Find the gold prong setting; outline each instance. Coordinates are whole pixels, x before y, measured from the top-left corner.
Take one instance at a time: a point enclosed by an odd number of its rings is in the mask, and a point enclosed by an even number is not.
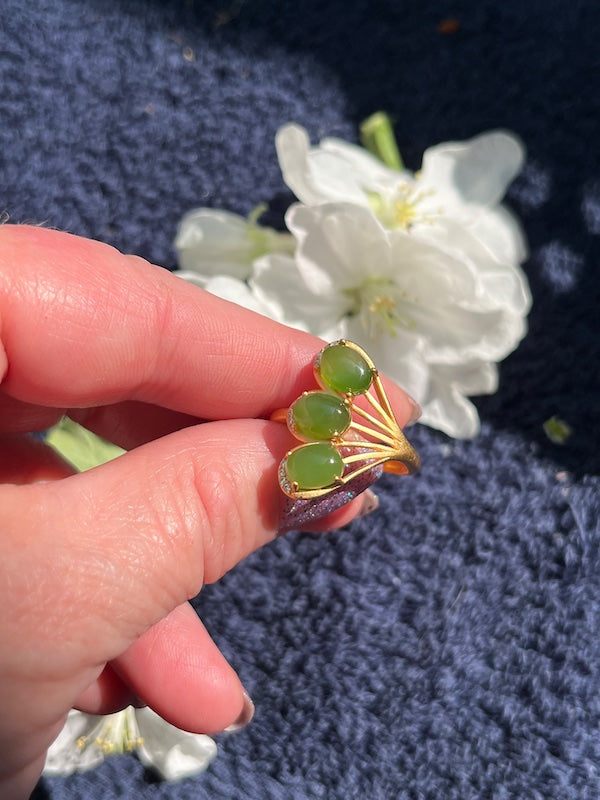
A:
[[[406,439],[395,417],[376,367],[366,352],[354,342],[343,339],[325,345],[314,361],[314,375],[321,390],[306,392],[288,409],[286,418],[289,431],[303,443],[288,452],[279,465],[278,477],[281,490],[291,499],[310,499],[323,497],[348,484],[368,472],[380,468],[398,474],[416,473],[420,465],[419,457]],[[356,402],[363,397],[365,402]]]

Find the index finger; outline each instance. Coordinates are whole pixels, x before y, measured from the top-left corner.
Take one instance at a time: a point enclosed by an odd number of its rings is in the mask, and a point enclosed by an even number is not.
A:
[[[312,363],[323,342],[316,337],[287,327],[210,294],[137,257],[123,255],[109,245],[38,227],[0,225],[0,374],[3,390],[22,401],[61,408],[105,405],[133,399],[208,419],[267,417],[276,407],[288,405],[312,383]],[[404,393],[390,386],[391,399],[401,423],[411,415],[411,402]]]

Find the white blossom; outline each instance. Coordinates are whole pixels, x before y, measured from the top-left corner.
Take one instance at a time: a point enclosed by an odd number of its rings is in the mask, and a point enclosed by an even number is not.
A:
[[[43,775],[69,775],[76,772],[83,772],[98,766],[110,755],[135,752],[142,764],[158,773],[163,779],[173,781],[194,775],[205,770],[217,754],[217,745],[209,736],[185,732],[168,723],[149,708],[134,709],[131,705],[122,711],[104,716],[89,715],[75,710],[70,711],[63,729],[48,751]]]
[[[254,289],[252,284],[229,275],[204,276],[189,270],[174,270],[172,274],[203,289],[216,296],[267,317],[300,330],[309,331],[309,323],[306,317],[306,310],[299,309],[294,304],[290,305],[280,294],[275,299],[268,295],[262,297]],[[283,263],[291,265],[291,273],[296,274],[294,260],[285,256],[273,256],[273,258],[281,258]]]
[[[292,253],[294,248],[294,242],[289,234],[278,232],[271,228],[258,225],[256,221],[264,209],[260,205],[247,219],[239,215],[226,211],[207,208],[198,208],[187,213],[180,222],[174,244],[178,254],[179,264],[183,270],[200,273],[204,276],[227,275],[241,279],[248,277],[254,260],[265,253],[272,252]]]
[[[437,242],[441,223],[453,220],[489,249],[494,258],[504,263],[519,264],[526,256],[526,246],[519,224],[511,213],[500,204],[508,186],[521,169],[524,159],[524,149],[517,137],[505,131],[491,131],[464,142],[451,142],[440,144],[425,151],[421,170],[415,174],[409,171],[391,169],[361,147],[333,138],[324,138],[318,146],[311,147],[306,130],[291,123],[282,127],[276,135],[276,147],[284,180],[302,203],[310,205],[333,202],[348,202],[368,208],[385,228],[410,232],[413,236]]]
[[[291,326],[305,329],[325,339],[348,338],[365,347],[380,370],[402,385],[424,409],[421,421],[458,438],[472,437],[479,431],[479,418],[469,396],[495,392],[498,380],[497,363],[514,349],[526,332],[526,317],[532,300],[520,263],[526,258],[526,244],[517,220],[501,203],[508,186],[522,166],[525,151],[517,138],[506,131],[491,131],[464,142],[450,142],[427,149],[419,173],[390,168],[362,148],[330,137],[312,148],[305,130],[297,125],[286,125],[277,132],[276,145],[284,180],[300,200],[289,209],[285,220],[297,247],[279,247],[274,239],[241,270],[224,267],[226,278],[207,268],[204,276],[188,277],[208,290]]]
[[[382,372],[395,379],[422,405],[424,422],[458,438],[475,436],[479,428],[478,412],[466,397],[497,390],[497,362],[513,349],[526,331],[525,317],[530,301],[528,288],[519,267],[500,264],[479,239],[450,220],[439,221],[439,238],[444,248],[401,231],[384,230],[366,207],[349,203],[331,203],[310,207],[297,203],[287,212],[286,221],[298,244],[295,259],[269,255],[255,263],[254,275],[248,284],[256,300],[273,310],[272,315],[289,324],[299,315],[312,333],[327,339],[349,338],[364,347]]]

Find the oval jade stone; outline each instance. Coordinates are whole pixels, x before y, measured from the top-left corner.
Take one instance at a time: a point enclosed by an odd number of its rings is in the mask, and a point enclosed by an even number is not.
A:
[[[328,443],[322,442],[304,444],[289,453],[286,460],[286,473],[290,482],[297,485],[299,491],[324,488],[334,483],[343,475],[344,469],[342,458],[336,449]]]
[[[352,348],[341,344],[333,344],[323,349],[321,354],[318,369],[319,375],[326,386],[340,393],[357,395],[365,393],[370,387],[373,375],[371,369],[361,354]]]
[[[290,410],[290,430],[300,438],[316,441],[326,441],[345,432],[351,423],[351,416],[349,408],[339,396],[323,392],[316,391],[305,393],[294,402]]]

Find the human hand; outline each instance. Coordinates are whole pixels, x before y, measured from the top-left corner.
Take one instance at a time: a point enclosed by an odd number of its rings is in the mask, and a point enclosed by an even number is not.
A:
[[[284,501],[275,475],[280,458],[294,442],[285,426],[267,420],[274,409],[287,406],[312,384],[312,362],[322,343],[208,294],[137,257],[123,255],[104,244],[45,229],[0,225],[0,603],[0,795],[8,800],[26,798],[40,774],[47,749],[73,705],[90,713],[108,713],[136,701],[148,704],[173,725],[195,732],[219,731],[249,712],[240,680],[219,651],[188,602],[205,583],[216,580],[248,553],[276,537]],[[129,451],[119,459],[77,476],[41,442],[25,434],[48,427],[65,414]],[[359,513],[364,500],[360,497],[311,527],[311,531],[340,527]],[[412,401],[400,390],[387,386],[400,425],[415,415]]]

